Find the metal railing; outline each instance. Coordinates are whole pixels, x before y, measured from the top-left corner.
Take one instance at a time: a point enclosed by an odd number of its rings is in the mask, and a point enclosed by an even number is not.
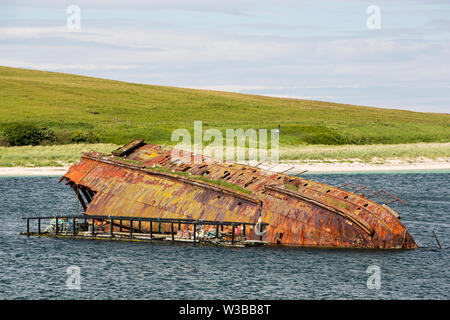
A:
[[[193,243],[197,242],[197,227],[207,225],[212,226],[216,226],[216,240],[219,236],[219,226],[223,232],[223,226],[232,226],[231,237],[231,243],[235,244],[235,227],[243,226],[242,235],[246,238],[246,226],[252,226],[258,229],[261,234],[269,223],[257,222],[217,221],[212,220],[192,219],[158,218],[122,216],[85,215],[61,215],[59,216],[49,216],[27,217],[22,217],[26,222],[26,235],[28,236],[32,234],[30,230],[30,220],[37,220],[37,234],[42,236],[41,223],[42,220],[55,219],[54,236],[60,235],[59,224],[59,220],[72,220],[72,235],[77,236],[76,222],[83,221],[83,219],[86,224],[89,219],[92,225],[90,232],[92,237],[96,237],[95,221],[106,221],[110,223],[110,228],[109,232],[112,239],[114,236],[114,225],[118,226],[121,233],[123,228],[128,229],[130,239],[132,239],[135,232],[142,234],[142,222],[149,222],[149,239],[153,241],[153,223],[159,223],[159,233],[161,233],[161,224],[170,224],[171,241],[175,241],[174,224],[178,224],[178,230],[181,230],[181,225],[193,225]],[[128,221],[128,226],[123,226],[123,221]],[[137,222],[136,228],[133,224]],[[259,237],[261,241],[263,238]]]

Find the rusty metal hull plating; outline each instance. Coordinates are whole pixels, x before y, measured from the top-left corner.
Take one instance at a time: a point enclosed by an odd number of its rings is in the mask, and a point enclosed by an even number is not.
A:
[[[299,177],[269,171],[247,165],[212,161],[199,155],[191,156],[192,162],[188,164],[172,159],[170,150],[136,140],[109,155],[92,152],[83,154],[80,162],[72,166],[63,177],[75,190],[87,215],[126,216],[161,218],[183,218],[225,221],[236,221],[256,223],[260,219],[268,225],[262,239],[270,244],[302,246],[353,248],[408,249],[418,248],[413,239],[394,211],[363,196],[342,189]],[[249,191],[246,193],[208,182],[209,181],[224,181]],[[252,228],[247,233],[248,239],[259,239]],[[150,225],[143,223],[142,228],[149,231]],[[167,169],[162,172],[154,167]]]

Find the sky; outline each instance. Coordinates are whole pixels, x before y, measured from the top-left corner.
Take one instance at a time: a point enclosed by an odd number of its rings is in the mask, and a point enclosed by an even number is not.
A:
[[[296,1],[292,0],[189,0],[126,0],[53,0],[1,0],[0,5],[0,65],[40,70],[70,73],[137,83],[216,90],[325,101],[418,111],[450,113],[450,0],[391,0],[387,1],[329,0]]]

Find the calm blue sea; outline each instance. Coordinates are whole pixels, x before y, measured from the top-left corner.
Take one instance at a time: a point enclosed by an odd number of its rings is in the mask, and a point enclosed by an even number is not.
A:
[[[430,173],[384,174],[344,174],[308,175],[309,178],[337,186],[347,182],[363,184],[376,188],[384,188],[408,202],[410,206],[399,208],[403,221],[421,249],[409,251],[343,250],[287,248],[231,248],[191,245],[54,239],[20,236],[20,232],[25,230],[24,216],[75,214],[76,204],[73,191],[68,187],[58,183],[59,177],[0,177],[0,299],[450,299],[450,173]],[[80,289],[69,289],[66,284],[69,275],[66,270],[70,266],[78,266],[80,270]],[[380,289],[369,289],[366,282],[372,273],[367,273],[368,266],[378,266],[380,271]],[[444,249],[438,250],[432,230],[435,230]]]

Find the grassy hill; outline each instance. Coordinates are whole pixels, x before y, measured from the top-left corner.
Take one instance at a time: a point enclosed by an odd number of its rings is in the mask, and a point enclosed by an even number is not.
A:
[[[385,144],[427,142],[450,142],[450,114],[424,113],[304,100],[268,97],[253,95],[137,84],[65,74],[4,67],[0,67],[0,127],[15,121],[36,122],[54,130],[60,143],[70,143],[73,132],[79,130],[96,132],[104,143],[122,144],[136,138],[143,138],[150,142],[161,144],[171,144],[170,137],[173,129],[182,128],[192,129],[194,120],[203,120],[203,128],[275,128],[281,124],[280,142],[282,146],[305,144]]]

